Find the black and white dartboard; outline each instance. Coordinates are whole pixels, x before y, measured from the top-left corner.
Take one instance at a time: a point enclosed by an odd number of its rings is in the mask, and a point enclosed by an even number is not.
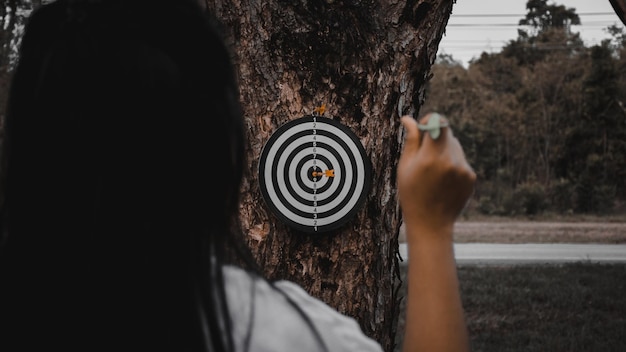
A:
[[[364,201],[370,188],[371,176],[371,164],[359,139],[347,126],[329,118],[312,115],[293,120],[281,126],[270,136],[261,153],[259,165],[259,179],[261,192],[266,203],[279,219],[295,229],[309,233],[326,232],[340,227],[352,218]]]

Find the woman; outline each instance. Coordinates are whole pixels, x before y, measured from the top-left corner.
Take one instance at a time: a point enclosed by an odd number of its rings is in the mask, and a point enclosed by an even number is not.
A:
[[[3,147],[2,252],[0,257],[0,351],[60,350],[297,351],[380,351],[380,346],[363,334],[353,319],[343,316],[289,281],[269,282],[260,276],[238,223],[239,194],[244,160],[243,119],[239,103],[238,89],[228,50],[213,22],[194,0],[59,0],[38,10],[29,18],[8,100],[6,138]],[[467,344],[456,285],[454,259],[451,255],[451,226],[472,189],[473,175],[458,144],[446,127],[440,140],[421,139],[415,121],[406,117],[407,151],[402,156],[397,177],[411,251],[407,348],[432,340],[435,335]],[[456,191],[435,194],[416,192],[447,180]],[[445,332],[427,332],[419,321],[430,319]],[[424,280],[442,281],[436,274],[443,269],[445,282],[433,285],[433,290],[418,285]],[[426,255],[423,261],[420,248],[443,248],[442,257]],[[441,156],[453,155],[460,164],[444,167]],[[430,312],[423,306],[448,306],[441,312]]]

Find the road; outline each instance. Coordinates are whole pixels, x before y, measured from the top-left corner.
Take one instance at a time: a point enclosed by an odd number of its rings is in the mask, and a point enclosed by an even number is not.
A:
[[[458,243],[454,245],[455,255],[458,264],[521,264],[554,263],[577,262],[577,261],[610,263],[615,262],[626,262],[626,244],[547,244],[543,243],[517,244],[471,243]],[[400,254],[402,258],[408,259],[406,243],[400,243]]]

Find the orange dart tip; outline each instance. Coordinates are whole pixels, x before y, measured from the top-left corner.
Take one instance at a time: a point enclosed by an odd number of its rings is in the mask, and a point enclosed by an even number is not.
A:
[[[323,115],[325,111],[327,105],[323,104],[322,105],[314,109],[314,112],[319,115]]]
[[[327,170],[323,172],[321,172],[313,171],[312,174],[313,177],[318,177],[324,176],[329,177],[333,177],[335,176],[334,171],[334,169],[330,169],[332,170]]]

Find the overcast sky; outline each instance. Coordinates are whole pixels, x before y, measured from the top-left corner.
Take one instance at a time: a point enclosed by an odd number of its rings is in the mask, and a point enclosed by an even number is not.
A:
[[[466,66],[469,60],[479,57],[483,51],[497,53],[510,40],[517,38],[518,23],[526,14],[526,0],[456,0],[443,38],[439,47],[439,53],[451,54],[456,60],[460,61]],[[610,37],[604,29],[613,24],[623,27],[622,23],[617,16],[608,0],[558,0],[547,2],[551,4],[563,5],[569,8],[574,8],[581,21],[581,25],[572,27],[572,32],[579,32],[587,47],[600,43],[602,39]]]

